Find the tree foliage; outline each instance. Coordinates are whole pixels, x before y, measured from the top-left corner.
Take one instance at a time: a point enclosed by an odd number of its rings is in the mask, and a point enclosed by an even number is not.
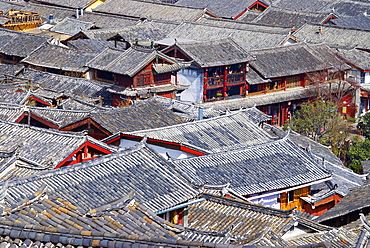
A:
[[[292,115],[288,125],[293,130],[312,139],[321,143],[332,147],[332,151],[337,155],[339,154],[340,150],[348,136],[348,125],[339,112],[337,111],[338,107],[334,102],[330,101],[316,100],[317,101],[307,102],[302,104],[299,109],[295,111]]]
[[[347,166],[356,172],[360,172],[361,168],[362,168],[361,163],[361,161],[369,160],[370,158],[370,140],[368,139],[362,140],[358,137],[354,137],[350,143],[349,141],[346,145],[345,154],[345,161],[344,161]]]
[[[365,138],[370,138],[370,112],[367,112],[367,113],[360,117],[359,123],[357,127],[361,132],[363,136],[367,137]]]

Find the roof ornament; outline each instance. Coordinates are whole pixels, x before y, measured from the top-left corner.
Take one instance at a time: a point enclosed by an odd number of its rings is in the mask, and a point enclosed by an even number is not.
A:
[[[285,132],[285,134],[282,138],[282,140],[284,140],[288,138],[292,130],[291,129],[289,125],[287,129]]]
[[[8,187],[8,181],[6,181],[0,191],[0,203],[3,204],[5,199],[7,195]]]
[[[370,232],[370,224],[367,220],[364,214],[362,213],[358,214],[360,215],[360,218],[364,228],[365,228],[367,232]]]
[[[174,160],[168,152],[166,152],[167,160],[169,161],[173,161]]]
[[[229,182],[225,185],[226,186],[222,188],[221,192],[221,196],[225,196],[229,191],[229,187],[231,184],[231,182]]]

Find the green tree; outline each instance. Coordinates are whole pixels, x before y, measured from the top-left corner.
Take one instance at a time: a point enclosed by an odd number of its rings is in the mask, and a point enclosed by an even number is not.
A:
[[[293,130],[314,140],[326,145],[331,146],[332,150],[336,155],[340,155],[340,149],[342,149],[345,141],[348,136],[348,127],[347,123],[338,111],[337,112],[338,106],[334,102],[330,101],[318,100],[304,103],[300,107],[300,109],[295,111],[292,115],[288,125]]]
[[[345,162],[346,166],[350,168],[354,171],[359,173],[362,167],[361,164],[361,161],[369,160],[370,158],[370,140],[368,139],[362,140],[357,136],[353,137],[353,138],[351,142],[347,143],[347,149],[345,149]]]
[[[357,127],[361,132],[361,134],[367,138],[370,138],[370,112],[367,112],[365,115],[361,116]]]

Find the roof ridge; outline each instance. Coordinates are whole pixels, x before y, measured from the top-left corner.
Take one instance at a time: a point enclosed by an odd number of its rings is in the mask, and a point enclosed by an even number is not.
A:
[[[121,156],[129,155],[135,152],[139,151],[144,148],[144,147],[153,151],[150,147],[147,146],[145,141],[141,141],[141,142],[137,144],[131,148],[125,149],[119,149],[112,153],[101,157],[76,164],[72,166],[68,166],[62,167],[57,170],[48,171],[31,176],[23,179],[17,180],[12,180],[12,186],[18,185],[42,179],[48,177],[52,177],[60,175],[68,174],[68,173],[92,167],[97,166],[102,163],[115,159]],[[92,138],[88,136],[82,136],[87,138],[88,140]],[[0,182],[0,186],[1,186],[3,182]]]
[[[195,9],[200,10],[205,10],[205,8],[201,7],[197,7],[185,6],[173,4],[170,3],[158,2],[143,0],[129,0],[132,1],[143,2],[147,3],[160,5],[171,6],[181,8]]]
[[[132,132],[119,132],[121,133],[128,134],[132,134],[146,132],[156,130],[163,130],[172,128],[177,127],[191,125],[195,123],[200,123],[207,122],[218,119],[222,119],[227,118],[231,116],[238,115],[245,111],[243,110],[238,110],[238,111],[227,113],[223,115],[220,115],[218,116],[205,119],[193,121],[191,122],[186,122],[169,126],[167,126],[156,128],[149,129],[136,131]]]
[[[283,210],[265,206],[251,202],[243,201],[238,199],[234,199],[226,197],[213,195],[209,193],[202,193],[201,196],[202,197],[206,198],[206,200],[212,201],[216,202],[220,204],[224,204],[221,202],[219,202],[219,199],[222,199],[222,201],[234,202],[240,204],[250,207],[254,207],[252,208],[254,209],[252,210],[259,211],[255,209],[254,208],[255,207],[259,209],[269,209],[269,215],[271,211],[272,213],[270,214],[276,214],[276,212],[279,214],[292,215],[295,209],[294,208],[286,210]],[[293,217],[291,216],[285,216],[288,217]]]
[[[226,153],[231,154],[240,152],[244,151],[248,151],[260,148],[261,147],[265,147],[273,144],[277,144],[289,141],[290,142],[298,146],[298,144],[289,137],[290,135],[290,131],[288,130],[283,137],[275,140],[269,141],[265,143],[236,148],[232,150],[217,152],[208,154],[198,157],[192,157],[184,159],[177,159],[173,158],[173,160],[175,163],[179,161],[186,160],[192,160],[207,157],[215,156],[219,156],[220,154],[224,154]]]
[[[74,133],[56,130],[54,129],[47,129],[39,127],[29,125],[25,124],[11,122],[3,120],[0,120],[0,125],[4,124],[13,126],[17,126],[19,128],[26,128],[34,130],[40,132],[66,136],[80,138],[84,138],[86,135],[87,134],[74,132]]]
[[[273,28],[275,27],[280,28],[289,29],[289,27],[277,25],[273,25],[264,23],[257,23],[245,21],[243,21],[236,19],[237,20],[231,19],[226,19],[210,17],[202,17],[206,20],[210,20],[218,22],[225,22],[241,24],[257,26],[271,27]],[[204,24],[208,24],[210,23],[206,23]],[[198,23],[201,24],[203,23]]]

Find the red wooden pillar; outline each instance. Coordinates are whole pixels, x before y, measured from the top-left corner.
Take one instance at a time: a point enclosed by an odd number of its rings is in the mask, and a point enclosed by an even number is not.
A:
[[[84,147],[83,153],[84,151],[84,157],[85,159],[88,155],[88,147],[86,144]]]
[[[82,161],[82,152],[78,152],[76,155],[76,161],[77,163],[81,163]]]
[[[302,87],[306,87],[306,76],[301,76],[301,85]]]
[[[227,97],[227,85],[228,75],[227,66],[224,66],[224,70],[223,85],[223,97]]]
[[[285,92],[287,88],[286,79],[286,78],[283,78],[284,82],[284,90]]]
[[[204,102],[207,98],[206,94],[208,75],[208,68],[206,68],[204,72],[204,76],[203,80],[204,82],[202,83],[204,83],[203,98]]]

